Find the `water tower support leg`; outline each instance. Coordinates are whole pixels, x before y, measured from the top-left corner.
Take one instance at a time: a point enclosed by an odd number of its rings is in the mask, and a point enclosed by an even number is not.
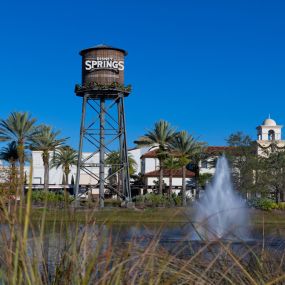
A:
[[[127,202],[127,203],[131,203],[131,196],[130,181],[129,168],[128,153],[126,137],[125,113],[124,108],[124,98],[122,94],[121,93],[120,100],[120,119],[121,141],[121,147],[120,145],[122,156],[122,160],[121,162],[123,166],[123,174],[122,178],[123,182],[123,192],[126,198]]]
[[[124,142],[123,140],[124,146],[125,166],[125,183],[126,195],[128,198],[128,202],[131,203],[132,201],[131,192],[130,181],[129,164],[128,154],[127,143],[127,139],[125,119],[124,101],[124,98],[122,98],[122,111],[124,130]]]
[[[76,176],[75,189],[74,193],[75,197],[76,200],[77,198],[79,193],[79,189],[80,173],[82,156],[83,140],[85,129],[85,120],[86,108],[86,104],[88,99],[88,95],[87,94],[83,96],[82,111],[81,122],[80,133],[80,137],[78,154],[77,169]]]
[[[104,206],[104,196],[105,168],[105,154],[104,135],[105,115],[105,99],[101,99],[100,102],[100,158],[99,177],[99,202],[100,208],[103,208]]]

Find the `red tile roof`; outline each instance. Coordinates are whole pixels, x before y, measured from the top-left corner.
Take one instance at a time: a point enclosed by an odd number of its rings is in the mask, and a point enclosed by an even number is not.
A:
[[[159,170],[154,171],[148,172],[143,175],[146,177],[159,177]],[[179,170],[172,170],[172,176],[174,177],[181,178],[182,176],[182,169],[177,169]],[[189,178],[194,177],[195,175],[195,173],[191,171],[187,170],[186,171],[186,177]],[[165,177],[169,177],[170,173],[170,170],[164,169],[163,172],[163,176]]]
[[[232,149],[232,147],[224,146],[209,146],[205,148],[205,152],[208,153],[216,154],[220,154],[228,150]],[[141,159],[148,158],[155,158],[158,156],[156,155],[157,149],[154,150],[152,150],[146,153],[141,156]]]
[[[210,153],[221,153],[228,150],[232,149],[232,147],[226,146],[208,146],[205,150],[205,152]]]
[[[146,158],[156,158],[156,150],[152,150],[146,153],[141,156],[141,159]]]

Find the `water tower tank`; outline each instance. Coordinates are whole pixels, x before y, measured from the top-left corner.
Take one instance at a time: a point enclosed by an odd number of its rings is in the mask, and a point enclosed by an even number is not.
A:
[[[82,57],[82,85],[87,85],[90,83],[94,83],[105,85],[109,85],[115,82],[122,85],[124,84],[124,58],[127,53],[125,50],[105,45],[99,45],[92,48],[85,49],[80,52],[80,54]]]

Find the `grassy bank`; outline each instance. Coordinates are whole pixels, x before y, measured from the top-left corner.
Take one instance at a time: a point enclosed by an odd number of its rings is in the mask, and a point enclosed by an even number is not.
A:
[[[194,220],[194,212],[192,208],[149,208],[141,210],[137,209],[111,208],[106,208],[102,210],[94,209],[70,209],[48,208],[46,211],[46,221],[73,221],[84,222],[87,220],[91,222],[96,221],[96,222],[119,223],[186,223]],[[253,224],[262,224],[264,218],[264,223],[269,224],[285,224],[285,211],[272,211],[268,212],[259,210],[249,209],[249,215],[250,219]],[[44,211],[44,208],[32,208],[31,217],[33,221],[40,220]]]

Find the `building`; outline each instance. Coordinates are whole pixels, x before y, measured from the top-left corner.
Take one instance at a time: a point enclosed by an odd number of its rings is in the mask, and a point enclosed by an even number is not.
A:
[[[276,123],[275,120],[271,119],[269,115],[269,118],[265,119],[262,124],[257,127],[257,141],[256,139],[257,147],[257,155],[262,156],[267,156],[270,152],[275,150],[276,148],[279,149],[285,149],[285,142],[282,138],[282,130],[283,126]]]
[[[141,156],[141,173],[144,178],[145,187],[148,189],[154,189],[157,185],[159,177],[159,171],[160,167],[159,160],[157,156],[156,148],[150,151],[145,153]],[[207,154],[204,159],[199,162],[199,166],[200,174],[208,174],[213,175],[215,172],[215,163],[214,163],[218,156],[219,156],[228,149],[228,147],[222,146],[208,146],[205,151]],[[173,191],[177,193],[180,192],[182,185],[182,169],[172,170],[172,181]],[[188,165],[186,172],[186,186],[188,190],[193,190],[190,192],[195,193],[193,191],[196,187],[196,180],[195,173],[191,169],[191,165]],[[163,175],[164,184],[166,187],[170,185],[169,184],[170,171],[164,168]],[[190,194],[187,196],[191,196]]]
[[[159,171],[160,167],[155,148],[151,150],[145,147],[143,148],[132,148],[128,152],[136,162],[137,166],[135,172],[136,176],[140,174],[143,179],[143,185],[140,185],[144,193],[153,191],[157,187],[159,176]],[[276,149],[285,149],[285,142],[282,138],[282,125],[278,125],[274,120],[269,117],[263,121],[263,123],[257,127],[256,151],[257,155],[264,156]],[[99,153],[84,152],[82,156],[91,167],[93,166],[92,172],[96,174],[94,178],[82,170],[80,171],[80,180],[79,184],[84,188],[88,187],[93,188],[93,193],[97,195],[98,189],[93,187],[98,183],[99,173]],[[32,158],[33,164],[32,169],[29,165],[25,167],[26,177],[30,177],[30,168],[33,171],[32,178],[33,189],[43,189],[44,179],[44,169],[41,151],[32,151]],[[229,148],[225,146],[210,146],[205,149],[206,154],[204,159],[199,162],[199,174],[209,174],[214,175],[215,171],[215,166],[213,162],[224,152]],[[64,174],[61,168],[51,168],[49,175],[49,189],[60,189],[64,188],[63,181]],[[173,191],[177,193],[180,191],[182,184],[182,169],[172,170],[172,179]],[[191,167],[187,167],[186,176],[186,184],[188,190],[193,190],[196,186],[196,180],[195,173],[191,171]],[[76,172],[76,166],[72,166],[68,179],[68,187],[72,189],[75,182]],[[164,169],[163,177],[165,187],[169,186],[170,170]],[[105,168],[105,176],[107,176],[110,170],[107,165]],[[50,158],[52,163],[54,153],[50,151]],[[5,169],[4,163],[0,161],[0,168]]]
[[[86,189],[86,187],[91,188],[93,194],[98,194],[98,188],[93,186],[98,183],[99,175],[99,153],[94,154],[90,152],[85,152],[81,155],[91,167],[87,167],[95,174],[96,178],[89,175],[83,170],[81,170],[80,175],[80,179],[79,183],[82,189]],[[33,163],[32,172],[33,170],[32,179],[32,184],[34,189],[43,189],[44,185],[44,168],[41,151],[32,151],[32,159]],[[54,190],[62,189],[64,186],[64,174],[61,167],[57,169],[55,168],[50,168],[49,173],[49,189]],[[141,173],[141,168],[140,157],[148,150],[145,148],[134,148],[129,150],[129,153],[136,162],[137,164],[135,174]],[[75,182],[77,166],[72,166],[68,178],[68,189],[69,187],[72,193]],[[26,177],[29,177],[31,167],[26,165],[25,169]],[[107,165],[105,168],[105,177],[109,174],[110,169]],[[51,165],[54,153],[55,152],[50,152],[50,165]]]

